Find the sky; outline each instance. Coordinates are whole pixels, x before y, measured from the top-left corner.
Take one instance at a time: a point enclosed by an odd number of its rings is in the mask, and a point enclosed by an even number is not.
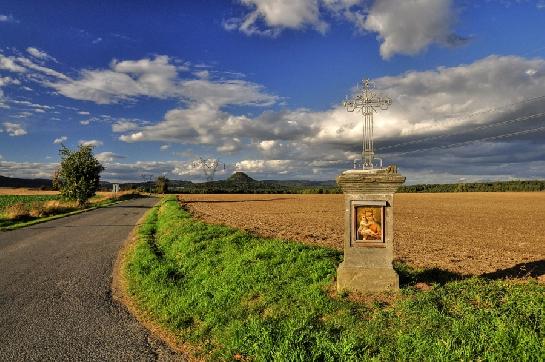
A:
[[[374,113],[375,154],[386,164],[396,164],[409,183],[447,183],[523,179],[545,179],[545,0],[320,0],[82,1],[0,1],[0,176],[49,179],[58,165],[61,144],[74,150],[81,144],[93,145],[95,156],[104,164],[103,181],[140,181],[142,174],[202,182],[204,174],[196,159],[216,159],[222,162],[216,177],[222,179],[239,170],[257,179],[291,179],[332,180],[362,155],[362,113],[347,111],[342,102],[357,95],[362,79],[372,79],[376,92],[392,98],[392,106]]]

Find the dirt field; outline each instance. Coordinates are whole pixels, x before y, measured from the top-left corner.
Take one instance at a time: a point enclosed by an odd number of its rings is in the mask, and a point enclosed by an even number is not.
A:
[[[544,273],[545,257],[545,193],[449,193],[427,194],[395,194],[395,257],[415,267],[438,268],[458,273],[479,275],[493,272],[508,276],[540,275]],[[208,222],[224,224],[255,232],[261,235],[295,240],[306,243],[326,245],[341,250],[343,237],[343,195],[182,195],[181,199],[196,216]]]

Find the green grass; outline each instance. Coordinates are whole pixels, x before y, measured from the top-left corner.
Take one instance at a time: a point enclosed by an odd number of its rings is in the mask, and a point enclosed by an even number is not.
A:
[[[139,239],[126,265],[129,292],[143,309],[151,313],[156,320],[184,340],[201,349],[201,357],[211,360],[232,360],[237,353],[257,361],[271,361],[448,360],[545,360],[545,287],[534,281],[521,282],[493,281],[476,278],[443,282],[424,292],[407,286],[392,303],[356,303],[344,295],[331,298],[329,293],[341,254],[330,249],[308,246],[280,240],[261,238],[229,227],[210,225],[195,220],[171,198],[167,198],[151,212],[139,231]]]

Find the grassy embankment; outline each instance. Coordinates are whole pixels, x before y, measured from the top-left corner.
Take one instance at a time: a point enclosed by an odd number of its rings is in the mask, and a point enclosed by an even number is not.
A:
[[[95,196],[89,200],[89,204],[85,207],[79,207],[76,202],[62,199],[60,195],[20,195],[12,194],[0,195],[0,230],[10,230],[58,218],[76,213],[93,208],[107,206],[118,201],[133,198],[137,194],[126,193],[113,198],[113,195],[101,194]]]
[[[124,267],[129,293],[142,310],[185,342],[195,347],[199,358],[213,360],[251,359],[260,361],[273,360],[454,360],[545,360],[545,287],[535,281],[513,282],[474,278],[433,285],[430,290],[422,291],[406,285],[399,296],[359,302],[345,292],[338,296],[331,290],[336,268],[341,259],[341,254],[333,250],[278,240],[261,238],[229,227],[210,225],[195,220],[177,204],[175,199],[167,198],[151,212],[139,230],[139,237]],[[399,269],[406,279],[419,279],[405,267]]]

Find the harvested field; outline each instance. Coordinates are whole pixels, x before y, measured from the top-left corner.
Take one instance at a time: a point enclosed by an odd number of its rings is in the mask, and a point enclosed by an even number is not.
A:
[[[481,275],[491,273],[499,277],[545,276],[545,193],[536,192],[530,193],[461,193],[395,194],[395,257],[414,267],[425,268],[437,268],[466,275]],[[310,244],[319,244],[341,250],[343,237],[343,195],[179,195],[182,201],[196,217],[208,222],[224,224],[247,230],[265,236],[294,240]]]
[[[48,191],[30,188],[16,188],[4,187],[0,187],[0,195],[56,195],[60,193],[58,191],[54,191],[48,190]]]

